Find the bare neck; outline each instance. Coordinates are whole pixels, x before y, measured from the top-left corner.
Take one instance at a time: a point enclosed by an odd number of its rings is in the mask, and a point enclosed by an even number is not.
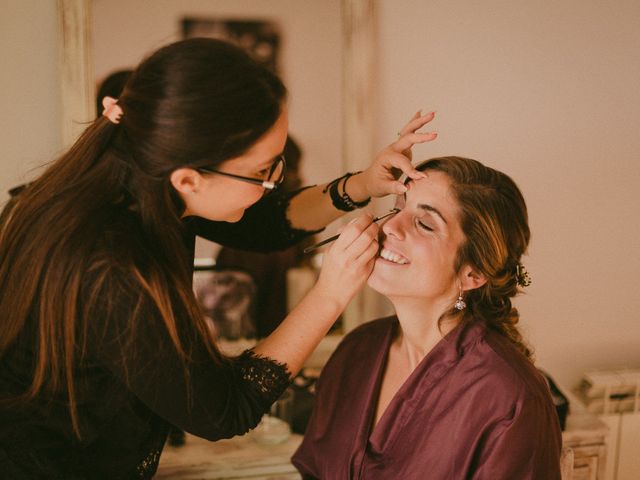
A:
[[[393,298],[392,301],[399,321],[400,327],[398,334],[393,346],[396,352],[406,358],[413,370],[418,364],[433,348],[443,337],[457,326],[460,320],[459,316],[440,320],[444,312],[448,310],[449,305],[430,303],[422,299]]]
[[[375,427],[395,395],[425,356],[430,352],[441,339],[459,323],[459,316],[452,319],[440,320],[443,313],[449,308],[447,304],[439,305],[434,305],[422,299],[390,298],[395,308],[400,326],[397,336],[392,343],[387,357],[387,361],[377,402],[373,423]]]

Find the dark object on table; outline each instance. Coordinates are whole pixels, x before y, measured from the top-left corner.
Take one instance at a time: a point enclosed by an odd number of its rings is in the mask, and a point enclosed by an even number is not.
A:
[[[315,398],[314,392],[317,375],[304,370],[298,374],[292,383],[291,388],[294,394],[293,401],[291,424],[292,432],[303,435],[305,431],[313,409]]]
[[[561,430],[565,431],[566,419],[569,412],[569,402],[566,397],[558,387],[551,377],[544,371],[540,370],[541,374],[545,377],[549,386],[551,393],[553,402],[557,412],[559,419]]]
[[[169,433],[168,438],[168,444],[174,447],[183,446],[185,443],[185,432],[177,427],[172,427]]]

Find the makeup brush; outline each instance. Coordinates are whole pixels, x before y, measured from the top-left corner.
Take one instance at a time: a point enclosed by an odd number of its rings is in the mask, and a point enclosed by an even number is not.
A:
[[[318,248],[334,241],[340,236],[337,234],[320,242],[305,248],[303,252],[306,254]],[[395,214],[399,212],[401,209],[394,208],[386,214],[376,217],[371,221],[377,222]]]

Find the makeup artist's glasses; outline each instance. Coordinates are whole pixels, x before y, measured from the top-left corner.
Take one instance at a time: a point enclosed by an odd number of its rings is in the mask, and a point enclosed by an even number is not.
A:
[[[283,183],[286,167],[286,163],[284,155],[280,154],[265,173],[262,179],[242,176],[205,167],[196,168],[199,172],[212,173],[232,178],[237,180],[262,186],[267,191],[272,191],[279,187]]]

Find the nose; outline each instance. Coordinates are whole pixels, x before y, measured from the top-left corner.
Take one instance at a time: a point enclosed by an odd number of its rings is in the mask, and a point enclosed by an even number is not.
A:
[[[391,236],[397,239],[402,240],[404,239],[404,222],[406,221],[405,216],[402,211],[401,211],[396,214],[392,216],[384,222],[381,228],[384,236]]]

